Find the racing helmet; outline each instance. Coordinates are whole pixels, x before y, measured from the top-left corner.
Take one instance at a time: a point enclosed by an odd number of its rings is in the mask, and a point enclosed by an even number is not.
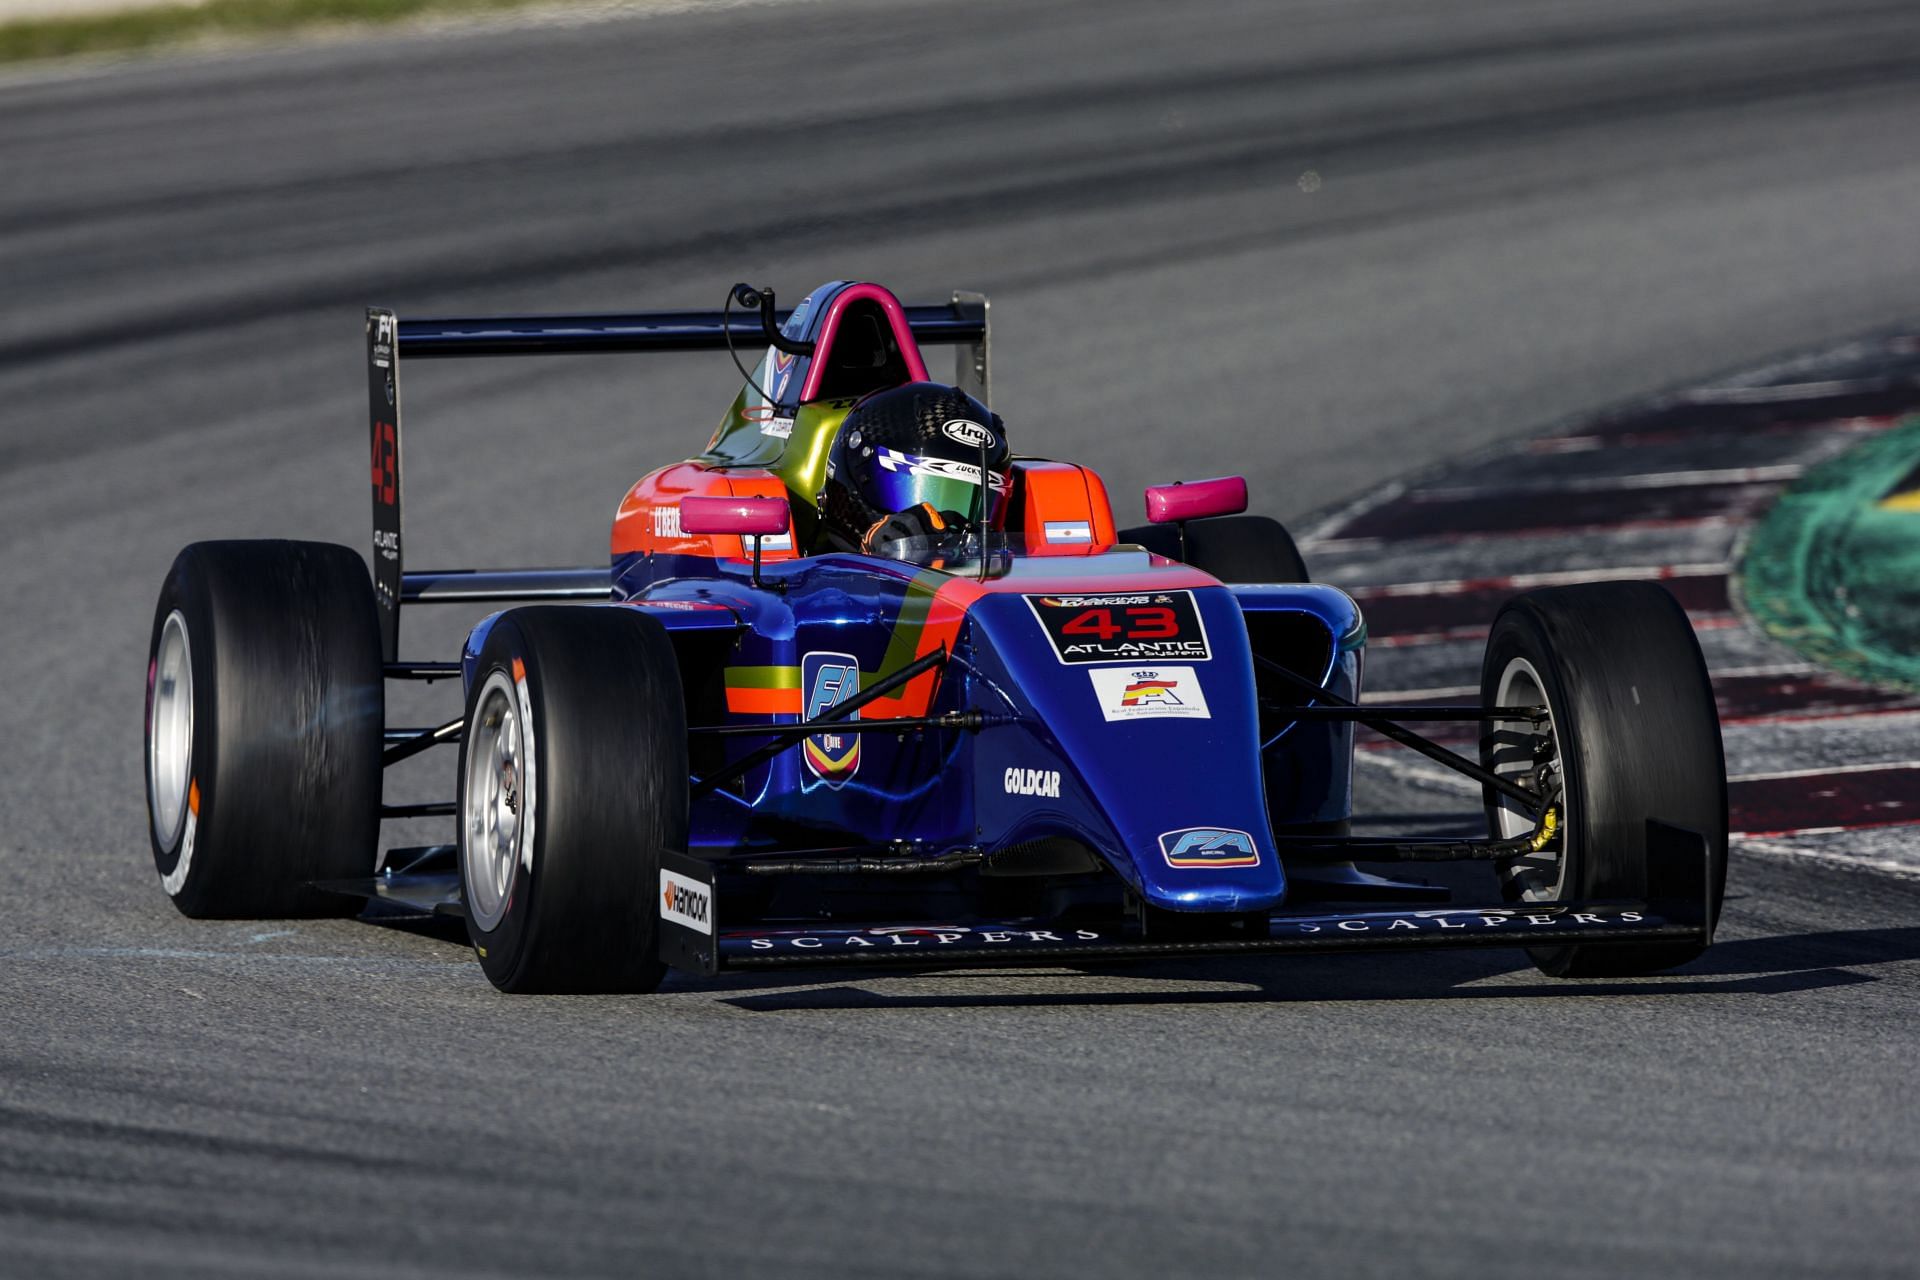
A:
[[[1008,465],[1011,454],[1001,419],[959,388],[930,382],[915,382],[872,393],[860,400],[847,415],[830,449],[825,482],[818,502],[823,540],[846,549],[859,550],[867,532],[890,517],[925,504],[951,525],[965,526],[979,510],[986,528],[999,526],[1009,491]],[[980,471],[984,448],[988,488],[981,502]]]

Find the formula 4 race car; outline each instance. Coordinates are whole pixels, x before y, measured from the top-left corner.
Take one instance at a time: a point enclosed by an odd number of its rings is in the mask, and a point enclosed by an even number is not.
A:
[[[912,307],[874,284],[832,282],[784,313],[768,291],[737,286],[720,312],[430,321],[367,313],[374,572],[343,546],[274,541],[194,543],[173,561],[155,609],[145,716],[152,853],[165,891],[189,917],[261,917],[414,911],[460,916],[488,978],[505,991],[650,991],[670,966],[695,974],[770,967],[1080,963],[1124,957],[1520,945],[1546,973],[1576,976],[1646,973],[1685,963],[1709,945],[1724,891],[1727,793],[1716,707],[1692,628],[1672,597],[1653,583],[1615,582],[1532,591],[1506,602],[1492,624],[1478,706],[1359,704],[1365,624],[1353,599],[1308,577],[1283,527],[1246,509],[1243,479],[1200,480],[1148,488],[1146,526],[1118,529],[1101,479],[1084,465],[1016,455],[991,468],[982,423],[956,419],[942,429],[981,448],[980,466],[940,465],[978,493],[977,520],[956,545],[828,549],[820,500],[844,420],[866,398],[928,380],[922,344],[959,347],[955,392],[988,401],[988,304],[978,294]],[[765,350],[703,454],[642,477],[617,508],[608,565],[562,570],[402,571],[400,363],[481,355],[732,350],[737,342]],[[1491,830],[1485,840],[1350,836],[1354,725],[1364,725],[1481,784]],[[456,662],[400,658],[402,606],[511,604],[477,622]],[[433,748],[458,745],[455,798],[429,804],[383,804],[383,770]],[[465,714],[437,727],[387,728],[385,681],[462,680]],[[1443,860],[1484,863],[1489,905],[1467,905],[1387,864]],[[453,842],[381,849],[383,819],[453,818]],[[1445,720],[1479,725],[1479,758],[1465,758],[1404,726]],[[934,465],[882,449],[882,463],[911,470]]]

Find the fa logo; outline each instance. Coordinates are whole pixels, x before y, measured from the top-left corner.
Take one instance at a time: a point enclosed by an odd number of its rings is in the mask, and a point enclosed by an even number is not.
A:
[[[816,652],[805,655],[802,666],[802,687],[805,692],[804,710],[806,719],[812,719],[845,701],[859,691],[860,674],[857,660],[848,654]],[[842,785],[857,772],[860,760],[860,735],[836,730],[810,735],[803,744],[803,755],[810,772],[830,785]],[[859,720],[857,710],[846,719]]]
[[[1188,828],[1162,834],[1158,839],[1164,856],[1170,866],[1177,868],[1235,867],[1259,865],[1259,854],[1251,836],[1246,832],[1235,829]]]

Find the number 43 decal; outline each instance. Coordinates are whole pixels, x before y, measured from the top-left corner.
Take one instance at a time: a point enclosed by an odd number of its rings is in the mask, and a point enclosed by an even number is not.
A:
[[[1061,625],[1060,630],[1063,635],[1095,637],[1103,641],[1110,641],[1124,636],[1127,640],[1163,640],[1177,638],[1180,629],[1177,616],[1172,608],[1164,606],[1129,606],[1119,610],[1104,607],[1084,609]],[[1128,620],[1123,624],[1115,621],[1116,612]]]
[[[397,435],[395,423],[376,420],[373,424],[371,463],[371,481],[376,501],[383,505],[393,505],[397,500],[398,481],[397,476]]]
[[[1206,631],[1191,590],[1086,595],[1030,595],[1025,597],[1061,662],[1068,664],[1129,661],[1204,661],[1210,658]]]

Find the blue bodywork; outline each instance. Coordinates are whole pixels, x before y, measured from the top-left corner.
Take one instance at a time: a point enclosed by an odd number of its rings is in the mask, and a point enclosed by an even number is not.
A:
[[[862,555],[832,554],[765,564],[757,587],[745,561],[647,554],[622,555],[613,565],[615,607],[644,608],[674,635],[686,667],[718,677],[688,691],[691,724],[791,724],[883,679],[926,651],[948,646],[945,671],[916,680],[897,704],[871,704],[860,718],[981,711],[984,729],[817,734],[692,804],[690,852],[732,858],[826,849],[931,858],[972,850],[992,857],[1066,839],[1093,852],[1146,904],[1177,911],[1260,912],[1279,906],[1288,890],[1273,828],[1342,822],[1350,815],[1352,731],[1350,722],[1263,722],[1249,635],[1286,634],[1290,653],[1274,654],[1342,698],[1357,698],[1364,628],[1355,603],[1336,588],[1305,584],[1226,586],[1190,567],[1125,546],[1086,556],[1028,555],[1016,548],[995,558],[989,578]],[[1059,655],[1027,598],[1190,592],[1205,634],[1206,657],[1069,663]],[[1140,697],[1179,701],[1108,716],[1109,691],[1158,676]],[[466,647],[468,678],[491,619],[476,628]],[[723,754],[738,759],[758,743],[730,737]],[[789,710],[764,709],[791,695]]]

